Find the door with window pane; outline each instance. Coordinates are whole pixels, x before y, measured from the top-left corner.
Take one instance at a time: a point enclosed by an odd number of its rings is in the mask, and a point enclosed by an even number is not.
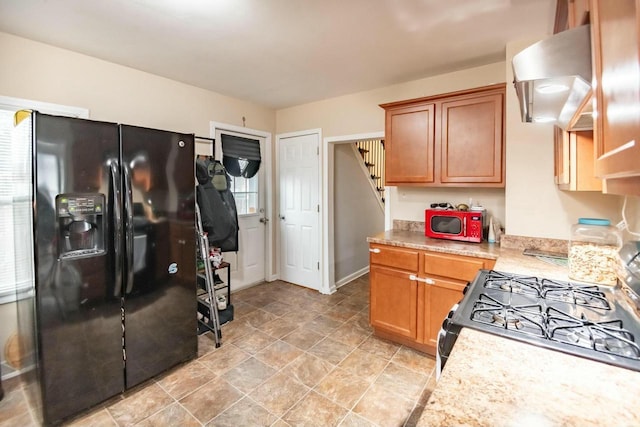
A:
[[[260,167],[257,173],[252,178],[237,177],[231,176],[231,189],[234,195],[238,216],[239,231],[238,236],[239,241],[238,252],[230,252],[224,253],[224,259],[232,264],[232,290],[244,287],[264,281],[265,277],[265,244],[266,224],[260,220],[266,217],[264,213],[265,195],[265,188],[264,167]],[[264,138],[252,135],[216,129],[216,158],[220,158],[222,134],[233,135],[253,139],[259,142],[262,156],[264,159]],[[240,159],[240,169],[245,166]]]

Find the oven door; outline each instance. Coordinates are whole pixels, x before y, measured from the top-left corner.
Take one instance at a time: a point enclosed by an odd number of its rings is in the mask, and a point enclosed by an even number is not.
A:
[[[441,328],[438,334],[437,341],[436,364],[436,380],[438,380],[446,363],[457,338],[461,328],[454,324],[450,321],[460,304],[455,304],[450,311],[448,315],[444,320]]]

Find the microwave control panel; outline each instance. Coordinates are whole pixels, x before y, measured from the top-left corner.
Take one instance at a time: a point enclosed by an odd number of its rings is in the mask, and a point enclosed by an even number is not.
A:
[[[470,220],[468,224],[468,236],[475,238],[482,238],[482,216],[480,215],[470,217]]]

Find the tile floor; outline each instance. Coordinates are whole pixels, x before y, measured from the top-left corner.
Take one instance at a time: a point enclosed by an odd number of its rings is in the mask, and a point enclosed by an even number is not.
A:
[[[373,337],[368,321],[368,276],[363,276],[342,287],[330,296],[280,281],[263,284],[234,293],[235,320],[223,326],[223,345],[216,349],[211,334],[200,335],[198,358],[107,402],[65,425],[72,426],[241,426],[411,426],[417,421],[435,384],[434,359],[412,349]],[[19,381],[13,379],[4,384],[6,395],[0,406],[0,426],[36,426]]]

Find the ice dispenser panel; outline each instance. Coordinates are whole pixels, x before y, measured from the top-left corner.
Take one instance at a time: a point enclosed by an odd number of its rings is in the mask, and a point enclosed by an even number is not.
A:
[[[105,252],[105,242],[106,222],[104,218],[105,198],[103,194],[97,193],[90,194],[61,194],[56,197],[56,209],[58,225],[58,250],[59,258],[63,258],[98,255]]]

